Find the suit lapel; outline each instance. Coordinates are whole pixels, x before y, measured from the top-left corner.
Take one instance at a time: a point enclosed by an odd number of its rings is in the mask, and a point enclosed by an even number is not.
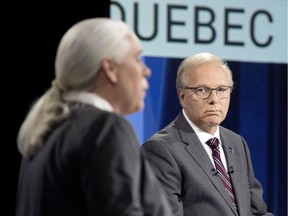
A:
[[[187,143],[186,150],[191,156],[198,165],[204,172],[215,187],[221,196],[226,202],[232,210],[236,216],[238,214],[233,205],[223,185],[218,176],[215,175],[213,171],[213,165],[207,153],[195,132],[194,131],[184,117],[182,113],[180,113],[175,122],[179,130],[180,138],[181,136],[182,142]],[[233,159],[231,159],[234,163]]]
[[[237,156],[239,154],[237,145],[235,142],[235,140],[228,135],[224,133],[220,126],[220,136],[222,143],[223,151],[224,151],[227,163],[231,181],[234,191],[237,204],[238,208],[241,209],[241,204],[242,206],[241,199],[241,192],[242,194],[241,186],[239,183],[239,179],[241,179],[241,173],[237,171],[239,170],[238,167],[239,161],[237,161],[237,158],[241,158]]]

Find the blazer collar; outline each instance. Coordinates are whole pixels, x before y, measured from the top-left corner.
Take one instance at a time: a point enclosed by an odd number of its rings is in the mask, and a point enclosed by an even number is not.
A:
[[[175,121],[176,128],[178,128],[180,137],[183,143],[187,143],[186,150],[188,153],[204,172],[223,198],[233,211],[235,215],[239,215],[238,214],[224,188],[222,183],[215,174],[214,168],[208,155],[198,137],[181,112],[176,118]],[[236,164],[236,160],[233,154],[234,153],[234,149],[233,145],[228,145],[228,143],[233,144],[232,140],[224,134],[221,134],[222,128],[220,126],[220,136],[225,154],[228,165],[228,167],[232,167],[234,168],[233,164],[237,165]],[[232,175],[233,179],[238,177]],[[232,179],[232,183],[234,187],[234,185]],[[234,171],[233,175],[236,172]],[[236,198],[237,200],[237,195]]]

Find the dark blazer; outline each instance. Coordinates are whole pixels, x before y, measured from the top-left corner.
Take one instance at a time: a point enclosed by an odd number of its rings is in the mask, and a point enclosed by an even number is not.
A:
[[[261,185],[255,178],[248,147],[243,137],[227,129],[220,127],[220,137],[226,157],[238,207],[238,212],[236,211],[219,178],[213,170],[213,165],[203,146],[194,131],[184,117],[181,112],[175,120],[144,143],[141,148],[145,153],[153,168],[157,176],[164,188],[175,216],[206,216],[210,215],[217,216],[226,216],[241,215],[239,216],[263,215],[267,216],[272,214],[266,212],[266,205],[262,198],[262,189]]]
[[[49,135],[43,148],[32,158],[22,160],[21,169],[19,177],[16,216],[62,216],[66,215],[73,216],[116,216],[125,215],[141,216],[146,215],[160,216],[172,215],[167,200],[163,194],[148,162],[144,160],[138,141],[130,124],[122,117],[114,113],[103,111],[91,106],[86,105],[75,108],[71,116],[63,122]]]

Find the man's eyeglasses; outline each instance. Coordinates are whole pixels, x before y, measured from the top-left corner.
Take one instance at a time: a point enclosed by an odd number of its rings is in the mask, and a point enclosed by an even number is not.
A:
[[[230,93],[231,94],[233,87],[231,86],[223,86],[215,88],[201,87],[187,87],[186,85],[185,89],[189,89],[193,91],[199,99],[205,99],[209,98],[213,90],[217,91],[216,92],[216,95],[221,99],[229,97]]]

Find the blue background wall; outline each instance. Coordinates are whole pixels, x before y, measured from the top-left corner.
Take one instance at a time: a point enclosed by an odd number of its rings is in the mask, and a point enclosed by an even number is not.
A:
[[[287,216],[287,64],[276,64],[233,62],[229,61],[228,64],[232,70],[235,84],[235,88],[231,96],[231,100],[230,109],[226,118],[222,125],[231,129],[244,136],[249,145],[256,176],[263,186],[264,192],[264,197],[269,209],[277,216]],[[140,112],[127,117],[134,127],[141,143],[176,117],[181,110],[176,91],[175,82],[177,69],[182,59],[145,57],[144,60],[152,71],[152,75],[149,79],[150,88],[145,101],[145,108]]]

